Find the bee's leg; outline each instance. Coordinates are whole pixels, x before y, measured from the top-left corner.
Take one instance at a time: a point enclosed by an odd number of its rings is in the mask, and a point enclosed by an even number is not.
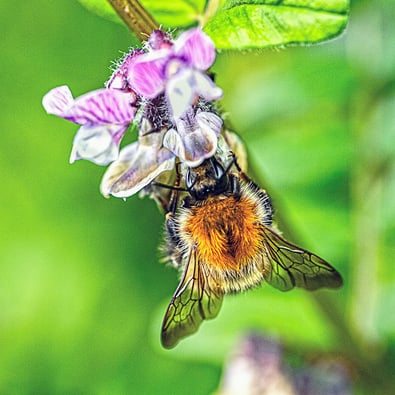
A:
[[[265,214],[262,220],[264,224],[269,226],[272,224],[274,211],[270,196],[267,194],[266,190],[263,189],[257,184],[242,170],[237,161],[237,158],[232,151],[233,163],[237,168],[240,179],[251,187],[252,190],[256,193],[260,200],[265,210]]]
[[[175,216],[179,201],[179,194],[180,190],[179,188],[181,180],[180,164],[178,161],[176,164],[176,178],[174,186],[175,188],[171,190],[169,202],[166,211],[165,225],[167,236],[168,234],[167,242],[170,248],[177,246],[179,243],[179,238],[177,230],[177,224]]]
[[[178,196],[177,192],[184,189],[179,187],[180,183],[180,179],[181,177],[178,168],[179,163],[176,163],[176,178],[173,185],[164,184],[160,182],[152,181],[150,185],[168,190],[170,191],[166,196],[162,196],[158,194],[154,196],[155,201],[161,206],[165,214],[165,215],[170,212],[175,212],[177,208],[178,202]]]
[[[157,203],[162,209],[165,214],[168,212],[169,203],[170,193],[169,194],[166,198],[164,198],[159,196],[155,196],[154,198]]]
[[[171,188],[170,196],[168,204],[166,208],[166,218],[169,213],[174,215],[176,211],[178,206],[180,187],[181,177],[180,166],[180,162],[176,162],[176,177],[174,185],[174,188]]]

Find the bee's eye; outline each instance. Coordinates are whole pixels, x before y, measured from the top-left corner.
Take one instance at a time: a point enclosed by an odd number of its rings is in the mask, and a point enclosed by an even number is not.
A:
[[[212,163],[212,169],[213,177],[216,181],[214,187],[213,185],[211,193],[221,193],[227,188],[228,182],[228,178],[227,173],[223,166],[217,161],[216,160],[212,160],[211,165]]]
[[[217,161],[212,161],[212,169],[214,173],[214,178],[217,180],[222,180],[220,179],[224,177],[225,171],[221,164]]]

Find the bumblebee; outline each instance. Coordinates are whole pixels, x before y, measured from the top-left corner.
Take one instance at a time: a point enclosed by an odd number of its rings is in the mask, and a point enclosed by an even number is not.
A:
[[[298,286],[312,291],[322,287],[335,288],[342,286],[342,279],[339,273],[323,259],[312,253],[285,240],[274,227],[272,222],[273,208],[268,194],[250,179],[240,168],[233,155],[230,164],[225,168],[215,156],[207,159],[198,167],[187,169],[185,175],[185,187],[187,194],[179,205],[180,183],[180,174],[173,189],[165,224],[166,241],[165,248],[173,263],[182,273],[181,280],[166,311],[162,327],[161,339],[164,348],[172,348],[183,338],[196,332],[203,320],[215,318],[219,312],[225,294],[236,293],[258,286],[265,281],[284,292]]]

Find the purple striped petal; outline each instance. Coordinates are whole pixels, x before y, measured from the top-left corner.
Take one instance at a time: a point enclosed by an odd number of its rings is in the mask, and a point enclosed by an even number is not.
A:
[[[74,101],[72,94],[70,90],[67,86],[61,86],[55,88],[51,90],[44,96],[42,100],[42,104],[47,113],[59,116],[60,117],[65,117],[65,114],[69,108],[73,105]]]
[[[126,93],[112,89],[100,89],[86,94],[76,99],[73,106],[67,111],[65,118],[66,118],[80,124],[90,123],[95,124],[121,124],[130,123],[137,109],[130,104],[136,99],[132,93]]]
[[[207,70],[213,63],[215,59],[215,47],[213,42],[210,37],[205,34],[200,28],[194,28],[181,34],[174,44],[174,50],[175,54],[183,58],[186,58],[188,62],[195,68],[201,70]]]
[[[145,53],[142,49],[133,50],[124,57],[121,62],[117,68],[113,73],[109,80],[106,84],[106,88],[117,89],[125,91],[129,91],[130,87],[127,81],[127,76],[128,70],[134,58],[141,55]]]
[[[148,53],[135,58],[131,63],[128,72],[128,81],[133,90],[140,95],[149,98],[153,98],[162,92],[163,92],[166,80],[165,71],[166,64],[171,53],[170,49],[162,49]]]

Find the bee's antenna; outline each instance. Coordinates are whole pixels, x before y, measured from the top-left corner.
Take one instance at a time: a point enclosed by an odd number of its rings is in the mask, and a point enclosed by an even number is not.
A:
[[[174,185],[168,185],[157,182],[152,182],[156,185],[165,188],[169,189],[172,191],[170,195],[170,199],[167,208],[167,213],[166,215],[167,217],[175,214],[176,210],[177,210],[179,197],[179,192],[188,192],[188,189],[180,187],[181,177],[180,167],[180,163],[178,160],[176,163],[176,179]]]
[[[231,163],[229,167],[233,164],[235,165],[238,171],[240,177],[244,182],[249,183],[253,185],[259,190],[260,188],[247,174],[243,171],[237,161],[236,155],[231,151],[232,159]]]
[[[180,184],[181,174],[179,169],[180,165],[180,162],[177,162],[176,165],[176,179],[174,185],[170,185],[161,183],[156,181],[152,181],[150,185],[157,186],[171,190],[177,191],[188,192],[188,189],[179,186]]]
[[[154,181],[152,181],[150,185],[156,186],[164,188],[171,190],[178,191],[188,192],[189,191],[185,188],[171,185],[169,185]]]

